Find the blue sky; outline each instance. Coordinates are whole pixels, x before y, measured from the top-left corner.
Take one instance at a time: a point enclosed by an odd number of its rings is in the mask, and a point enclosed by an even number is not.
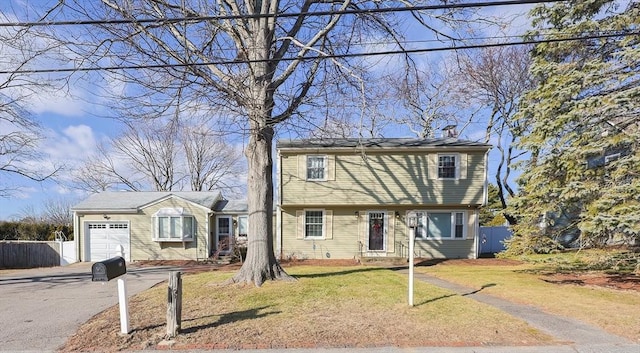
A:
[[[82,80],[72,80],[67,88],[71,94],[66,94],[62,91],[43,92],[24,101],[24,105],[35,120],[39,122],[44,129],[45,140],[41,141],[40,149],[46,156],[46,163],[71,167],[77,166],[95,151],[98,142],[116,135],[121,127],[116,121],[98,117],[104,108],[95,87]],[[53,181],[36,182],[10,175],[1,174],[2,182],[20,188],[9,198],[0,198],[0,220],[6,220],[18,217],[27,210],[32,209],[38,212],[42,210],[42,204],[48,200],[67,200],[73,203],[79,201],[88,195]],[[509,7],[498,9],[487,9],[497,16],[504,17],[523,12],[524,8]],[[479,124],[474,128],[467,129],[462,137],[474,140],[480,139],[484,134],[484,126]],[[393,127],[384,134],[388,137],[415,137],[405,128]],[[7,14],[7,8],[17,8],[25,3],[33,5],[33,1],[10,1],[0,4],[0,12]],[[434,65],[434,61],[446,58],[441,54],[422,55],[420,60],[425,60],[425,65]],[[527,22],[523,17],[516,22],[512,33],[522,33]],[[493,175],[498,159],[493,151],[490,160],[490,176]],[[61,180],[68,179],[68,171],[63,171],[59,176]],[[421,40],[421,32],[416,32],[413,36],[417,40]],[[51,63],[39,63],[44,67],[50,67]],[[11,18],[0,18],[2,22],[11,20]]]

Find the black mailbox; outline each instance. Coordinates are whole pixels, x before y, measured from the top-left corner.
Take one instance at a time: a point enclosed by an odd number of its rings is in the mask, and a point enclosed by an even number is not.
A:
[[[102,261],[96,263],[92,265],[92,281],[98,281],[105,282],[122,275],[126,273],[126,268],[125,261],[123,257],[118,256]]]

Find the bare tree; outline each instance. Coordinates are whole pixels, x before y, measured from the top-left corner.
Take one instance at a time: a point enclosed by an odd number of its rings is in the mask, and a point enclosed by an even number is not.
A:
[[[157,122],[147,122],[141,121],[136,124],[128,123],[126,131],[119,137],[113,140],[113,152],[130,163],[130,167],[138,174],[143,175],[147,181],[151,184],[151,188],[157,191],[169,191],[174,190],[183,177],[176,175],[176,159],[178,151],[177,143],[178,131],[177,125],[173,120],[166,124],[161,124]]]
[[[152,121],[143,120],[127,122],[125,130],[118,136],[98,145],[96,153],[88,157],[83,165],[74,171],[71,186],[92,193],[115,189],[125,189],[134,191],[151,190],[160,191],[185,190],[200,191],[222,189],[234,193],[239,186],[238,179],[245,174],[245,169],[241,162],[241,152],[232,145],[225,143],[221,134],[202,121],[191,122],[194,119],[187,119],[179,124],[174,120],[162,126],[158,120]]]
[[[139,191],[152,188],[146,187],[147,183],[144,177],[136,173],[122,157],[111,151],[111,144],[99,143],[95,152],[87,157],[84,164],[72,171],[71,187],[92,193],[96,193],[113,189]]]
[[[363,51],[357,44],[365,40],[387,41],[397,48],[403,48],[399,15],[375,10],[395,6],[413,10],[408,18],[443,38],[453,38],[457,35],[451,30],[452,16],[457,11],[447,7],[440,11],[420,11],[411,7],[428,2],[413,1],[344,0],[340,1],[307,0],[303,1],[254,0],[250,1],[222,0],[217,1],[121,0],[103,0],[99,3],[76,0],[60,2],[60,11],[52,12],[49,19],[94,19],[95,28],[66,38],[80,38],[81,43],[69,43],[75,52],[77,61],[87,65],[108,62],[114,67],[136,68],[111,71],[109,81],[121,80],[125,87],[114,108],[124,116],[150,119],[166,115],[187,102],[199,101],[213,111],[224,107],[249,135],[245,151],[248,163],[248,179],[249,236],[246,261],[232,281],[261,284],[267,279],[290,279],[277,262],[273,250],[273,213],[272,146],[275,127],[288,120],[294,120],[320,106],[332,107],[336,98],[355,92],[364,92],[363,83],[367,82],[365,61],[349,55]],[[115,23],[102,19],[121,19],[126,21]]]
[[[513,47],[498,47],[488,48],[475,52],[466,53],[460,57],[460,69],[458,83],[462,94],[470,100],[490,110],[485,137],[485,143],[493,139],[500,154],[500,161],[496,169],[495,180],[498,187],[498,193],[503,209],[507,208],[507,196],[515,196],[515,190],[510,186],[511,166],[524,154],[516,150],[516,144],[527,128],[528,123],[522,119],[518,120],[514,119],[520,99],[525,92],[533,87],[534,82],[532,77],[529,73],[529,67],[531,63],[530,48],[525,46],[515,46]],[[505,213],[505,217],[511,225],[515,223],[515,218]]]
[[[74,203],[69,199],[64,199],[60,198],[58,199],[48,199],[44,201],[43,205],[42,218],[43,222],[54,225],[59,226],[67,226],[73,224],[73,215],[71,209]]]
[[[401,109],[391,115],[395,117],[396,122],[407,127],[419,138],[434,138],[445,126],[456,125],[459,133],[463,132],[465,128],[473,118],[473,114],[469,114],[469,110],[463,110],[458,102],[452,85],[447,74],[441,75],[434,72],[415,68],[404,72],[393,73],[386,77],[387,89],[384,94],[388,96],[384,101],[389,101],[391,97],[395,97],[400,103]]]
[[[21,188],[17,185],[13,185],[7,181],[10,175],[18,176],[23,179],[38,181],[43,181],[52,177],[60,170],[61,166],[49,165],[46,161],[46,156],[38,150],[39,145],[43,139],[41,128],[32,118],[29,112],[25,109],[30,99],[37,95],[42,94],[55,88],[50,82],[24,74],[14,73],[0,75],[0,197],[10,197]],[[54,42],[46,42],[44,33],[38,41],[39,34],[32,32],[35,30],[20,30],[10,28],[0,28],[0,50],[3,54],[0,58],[0,68],[8,67],[22,69],[30,68],[40,60],[45,60],[48,51],[55,48]]]
[[[237,180],[246,173],[244,166],[240,164],[242,157],[238,149],[224,140],[222,135],[207,125],[206,121],[181,127],[181,142],[189,173],[188,177],[192,191],[204,191],[218,189],[227,189],[234,190],[239,186]]]

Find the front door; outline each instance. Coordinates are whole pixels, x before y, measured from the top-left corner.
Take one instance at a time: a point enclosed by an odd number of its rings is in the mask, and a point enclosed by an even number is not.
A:
[[[216,221],[217,243],[217,247],[218,253],[225,255],[230,253],[232,248],[233,233],[232,230],[232,216],[218,216]]]
[[[368,251],[385,251],[386,235],[386,212],[368,212],[368,237],[367,241]]]

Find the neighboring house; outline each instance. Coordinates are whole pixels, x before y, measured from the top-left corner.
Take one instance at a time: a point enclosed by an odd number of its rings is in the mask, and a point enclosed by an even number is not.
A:
[[[229,244],[237,235],[246,237],[246,204],[243,209],[242,202],[225,200],[220,192],[104,192],[93,195],[73,207],[75,236],[79,261],[99,261],[119,255],[122,250],[126,261],[149,260],[204,260],[215,254],[223,255],[229,252]]]
[[[346,139],[284,140],[277,143],[279,190],[279,203],[276,246],[282,258],[322,258],[345,259],[368,257],[406,257],[408,253],[408,235],[407,216],[412,210],[421,216],[416,232],[415,254],[423,258],[477,258],[479,246],[479,208],[487,201],[487,155],[491,145],[449,138],[443,139],[411,139],[381,138],[377,139]]]

